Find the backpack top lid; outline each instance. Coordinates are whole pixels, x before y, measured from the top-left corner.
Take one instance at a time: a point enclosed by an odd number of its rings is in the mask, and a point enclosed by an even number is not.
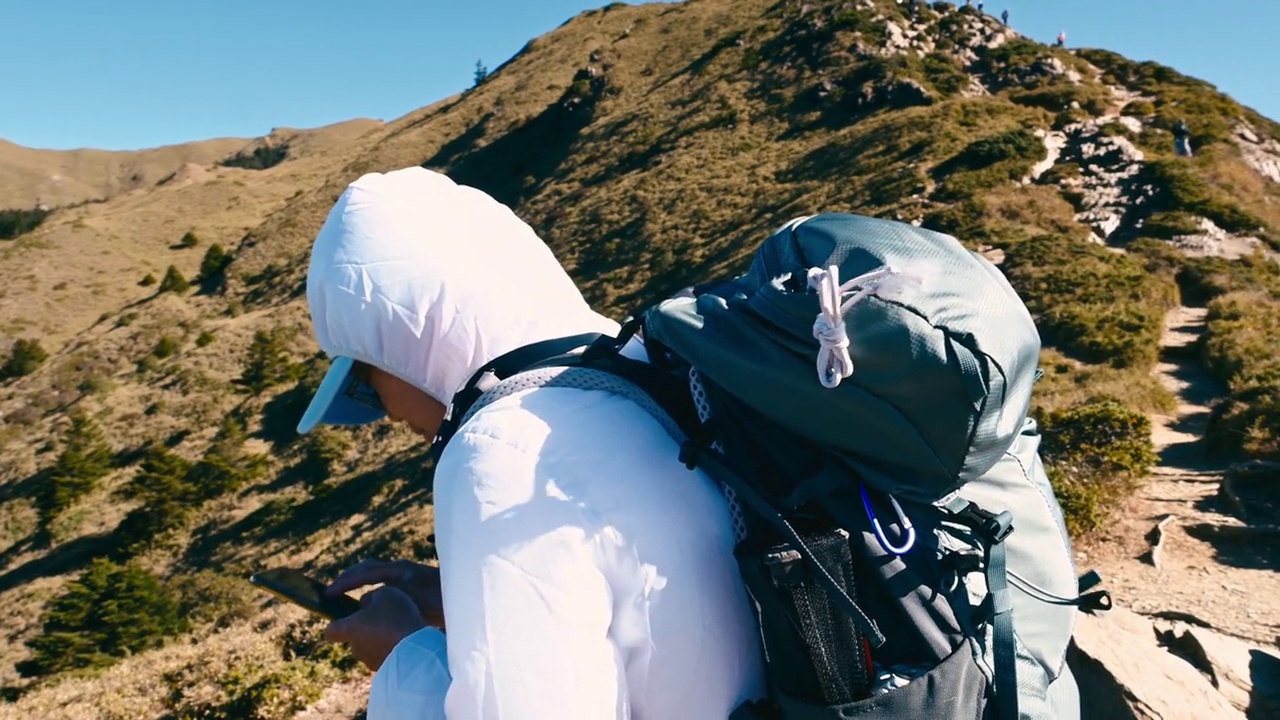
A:
[[[988,471],[1016,439],[1027,414],[1041,343],[1029,311],[1001,273],[990,263],[949,236],[902,223],[848,214],[829,213],[793,220],[762,243],[747,274],[699,295],[668,299],[646,313],[646,332],[739,400],[827,451],[872,486],[916,502],[932,502]],[[844,340],[852,372],[839,373]],[[828,314],[819,298],[825,294]]]

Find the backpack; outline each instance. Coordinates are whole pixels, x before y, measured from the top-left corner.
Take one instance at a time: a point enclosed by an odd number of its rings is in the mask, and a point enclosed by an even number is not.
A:
[[[897,222],[847,214],[795,218],[761,245],[746,275],[693,288],[629,318],[617,337],[588,334],[539,342],[508,353],[480,368],[454,398],[436,445],[439,450],[479,408],[506,394],[541,385],[603,389],[622,394],[649,410],[680,443],[680,460],[721,483],[740,538],[734,554],[758,616],[770,696],[737,707],[730,720],[868,718],[1079,718],[1078,690],[1064,659],[1077,609],[1093,612],[1111,607],[1096,572],[1077,579],[1062,515],[1038,456],[1039,434],[1028,412],[1040,348],[1038,332],[1024,304],[996,267],[949,236]],[[619,351],[636,333],[642,336],[649,363],[625,358]]]

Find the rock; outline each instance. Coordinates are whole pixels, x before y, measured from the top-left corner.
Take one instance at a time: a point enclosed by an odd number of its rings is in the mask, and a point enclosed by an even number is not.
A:
[[[902,108],[932,104],[934,99],[927,89],[915,80],[907,79],[892,79],[864,85],[854,95],[854,105],[857,110],[869,112],[884,107]]]
[[[1266,248],[1266,244],[1259,238],[1229,233],[1206,218],[1198,218],[1200,232],[1190,235],[1179,235],[1172,238],[1169,242],[1186,255],[1193,257],[1221,257],[1227,259],[1234,259],[1251,255],[1257,250]]]
[[[1031,77],[1064,77],[1073,84],[1079,84],[1082,78],[1080,73],[1068,67],[1057,57],[1050,56],[1038,58],[1032,66]]]
[[[1056,148],[1061,161],[1075,163],[1080,169],[1080,178],[1071,180],[1072,189],[1079,195],[1076,221],[1088,224],[1104,241],[1120,230],[1134,228],[1145,215],[1147,201],[1156,191],[1141,181],[1141,170],[1145,155],[1124,136],[1102,135],[1100,127],[1111,122],[1109,118],[1070,124],[1059,133],[1051,134],[1053,145],[1050,149],[1050,157]],[[1035,170],[1042,173],[1049,168],[1037,165]]]
[[[1212,718],[1216,720],[1241,720],[1246,717],[1203,675],[1190,664],[1159,646],[1152,621],[1119,607],[1100,615],[1079,614],[1068,660],[1080,687],[1082,718],[1169,720],[1173,718]]]
[[[1164,630],[1165,643],[1182,655],[1208,677],[1210,681],[1236,709],[1247,713],[1248,717],[1276,717],[1280,712],[1280,654],[1204,628],[1178,623],[1174,623]]]
[[[1240,149],[1244,160],[1251,167],[1265,177],[1274,182],[1280,183],[1280,142],[1270,138],[1262,138],[1252,127],[1242,123],[1235,128],[1233,135],[1233,140]]]

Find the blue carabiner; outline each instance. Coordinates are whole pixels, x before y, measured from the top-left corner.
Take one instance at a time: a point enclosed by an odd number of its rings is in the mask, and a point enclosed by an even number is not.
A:
[[[903,544],[899,546],[894,545],[885,534],[873,508],[865,485],[861,486],[861,494],[864,508],[871,523],[873,532],[884,550],[895,555],[900,556],[906,553],[913,547],[916,537],[915,531],[910,521],[905,515],[900,505],[891,494],[886,493],[893,507],[905,537]]]

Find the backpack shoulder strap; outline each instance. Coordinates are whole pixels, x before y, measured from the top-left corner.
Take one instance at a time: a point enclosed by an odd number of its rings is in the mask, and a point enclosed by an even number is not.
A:
[[[490,361],[477,370],[451,400],[447,416],[434,441],[433,450],[437,455],[457,431],[463,417],[480,396],[500,382],[549,359],[564,356],[578,349],[604,340],[613,341],[609,336],[598,333],[585,333],[567,337],[550,339],[517,348]]]

